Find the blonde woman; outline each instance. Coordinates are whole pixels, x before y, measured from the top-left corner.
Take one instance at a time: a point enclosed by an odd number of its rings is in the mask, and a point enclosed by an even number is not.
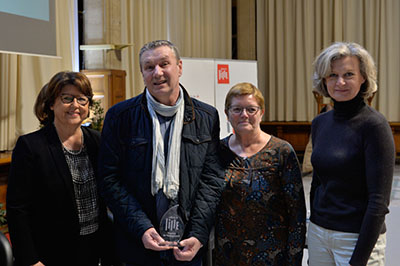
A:
[[[311,160],[313,167],[313,176],[311,192],[311,215],[308,235],[309,261],[311,266],[330,265],[384,265],[386,236],[385,217],[388,211],[395,158],[394,142],[390,127],[384,116],[366,104],[366,100],[377,90],[375,64],[369,53],[358,44],[338,42],[328,47],[316,58],[314,65],[314,89],[323,95],[332,99],[334,103],[334,109],[318,116],[312,122],[312,134],[313,151]]]

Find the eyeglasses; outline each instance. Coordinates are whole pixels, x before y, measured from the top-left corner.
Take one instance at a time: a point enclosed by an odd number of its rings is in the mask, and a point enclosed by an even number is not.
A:
[[[231,106],[229,109],[229,111],[233,114],[238,115],[242,114],[243,110],[245,109],[247,114],[251,116],[256,114],[259,111],[260,107],[258,106],[238,107],[240,106]]]
[[[69,104],[71,103],[76,99],[78,103],[79,104],[83,106],[87,104],[89,100],[89,98],[85,96],[76,96],[69,94],[61,94],[61,101],[65,104]]]

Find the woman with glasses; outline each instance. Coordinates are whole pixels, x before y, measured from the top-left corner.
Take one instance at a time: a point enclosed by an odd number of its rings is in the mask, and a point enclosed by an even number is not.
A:
[[[260,91],[253,85],[249,83],[239,83],[232,87],[226,96],[225,105],[225,113],[234,130],[233,134],[221,140],[221,157],[226,170],[225,175],[226,186],[223,192],[217,215],[216,232],[216,265],[301,265],[305,236],[306,209],[299,162],[293,149],[289,143],[261,131],[260,124],[264,111],[264,99]]]
[[[98,150],[100,136],[99,132],[81,126],[83,120],[89,116],[89,108],[92,103],[93,92],[89,81],[84,74],[72,72],[59,72],[41,90],[36,100],[34,111],[42,127],[38,131],[19,137],[13,152],[7,194],[7,214],[10,234],[15,260],[15,265],[70,265],[97,266],[101,255],[112,254],[112,247],[105,247],[110,243],[106,208],[99,198],[97,191],[96,179]],[[105,257],[101,265],[108,265]]]

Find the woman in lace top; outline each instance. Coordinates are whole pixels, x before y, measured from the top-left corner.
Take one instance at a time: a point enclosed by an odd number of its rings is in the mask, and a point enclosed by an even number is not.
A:
[[[222,157],[226,168],[225,175],[226,187],[223,193],[217,214],[216,233],[216,265],[301,265],[305,238],[305,227],[306,213],[304,195],[300,169],[297,157],[291,145],[287,142],[263,132],[259,126],[264,112],[264,99],[260,91],[253,85],[249,83],[238,83],[227,93],[225,104],[225,112],[235,132],[221,141]]]

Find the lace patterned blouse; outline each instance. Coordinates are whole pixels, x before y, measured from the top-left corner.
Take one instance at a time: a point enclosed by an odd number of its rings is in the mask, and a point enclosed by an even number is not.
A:
[[[233,153],[228,146],[229,136],[221,141],[222,152],[226,167],[225,176],[226,186],[223,192],[217,215],[216,232],[216,265],[301,265],[305,238],[306,211],[301,174],[297,157],[291,145],[285,141],[272,136],[268,143],[259,152],[248,158],[243,158]]]

